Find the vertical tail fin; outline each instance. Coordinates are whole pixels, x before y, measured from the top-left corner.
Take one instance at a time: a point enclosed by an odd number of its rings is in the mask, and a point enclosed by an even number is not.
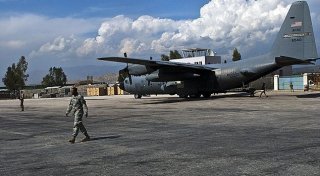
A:
[[[312,58],[318,58],[317,52],[313,30],[309,7],[306,1],[298,1],[293,3],[283,23],[275,41],[272,48],[272,53],[274,57],[285,56],[305,60]]]

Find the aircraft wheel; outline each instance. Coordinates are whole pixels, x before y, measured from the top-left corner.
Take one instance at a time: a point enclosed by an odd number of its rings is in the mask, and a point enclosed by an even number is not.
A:
[[[196,94],[194,94],[190,95],[190,98],[198,98],[202,95],[198,93]]]
[[[137,99],[141,99],[142,95],[138,94],[134,94],[134,98]]]
[[[177,95],[181,98],[188,98],[188,95],[182,94]]]
[[[211,94],[212,93],[207,92],[202,94],[204,98],[210,98]]]

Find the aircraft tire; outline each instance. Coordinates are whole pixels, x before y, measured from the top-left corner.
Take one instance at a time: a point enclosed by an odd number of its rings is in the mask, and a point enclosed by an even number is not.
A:
[[[188,95],[183,94],[179,94],[177,95],[181,98],[188,98]]]
[[[211,94],[210,92],[207,92],[202,94],[204,98],[210,98]]]
[[[141,99],[142,97],[142,95],[138,94],[134,94],[134,98],[137,99]]]
[[[190,98],[200,98],[201,94],[199,93],[195,94],[190,95]]]

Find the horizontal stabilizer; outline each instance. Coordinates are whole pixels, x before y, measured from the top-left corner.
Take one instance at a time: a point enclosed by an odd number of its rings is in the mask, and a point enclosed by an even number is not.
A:
[[[320,58],[314,58],[310,59],[307,59],[307,61],[314,62],[320,59]]]
[[[281,57],[277,57],[275,58],[276,64],[282,67],[283,66],[295,65],[302,64],[315,64],[311,62],[313,61],[313,59],[303,60],[295,58],[284,56],[279,56]]]

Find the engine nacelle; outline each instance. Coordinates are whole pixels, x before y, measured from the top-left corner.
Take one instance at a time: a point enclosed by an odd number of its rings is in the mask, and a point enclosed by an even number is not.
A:
[[[131,75],[138,76],[148,74],[154,72],[155,70],[148,66],[136,64],[129,64],[128,67],[128,73]]]

